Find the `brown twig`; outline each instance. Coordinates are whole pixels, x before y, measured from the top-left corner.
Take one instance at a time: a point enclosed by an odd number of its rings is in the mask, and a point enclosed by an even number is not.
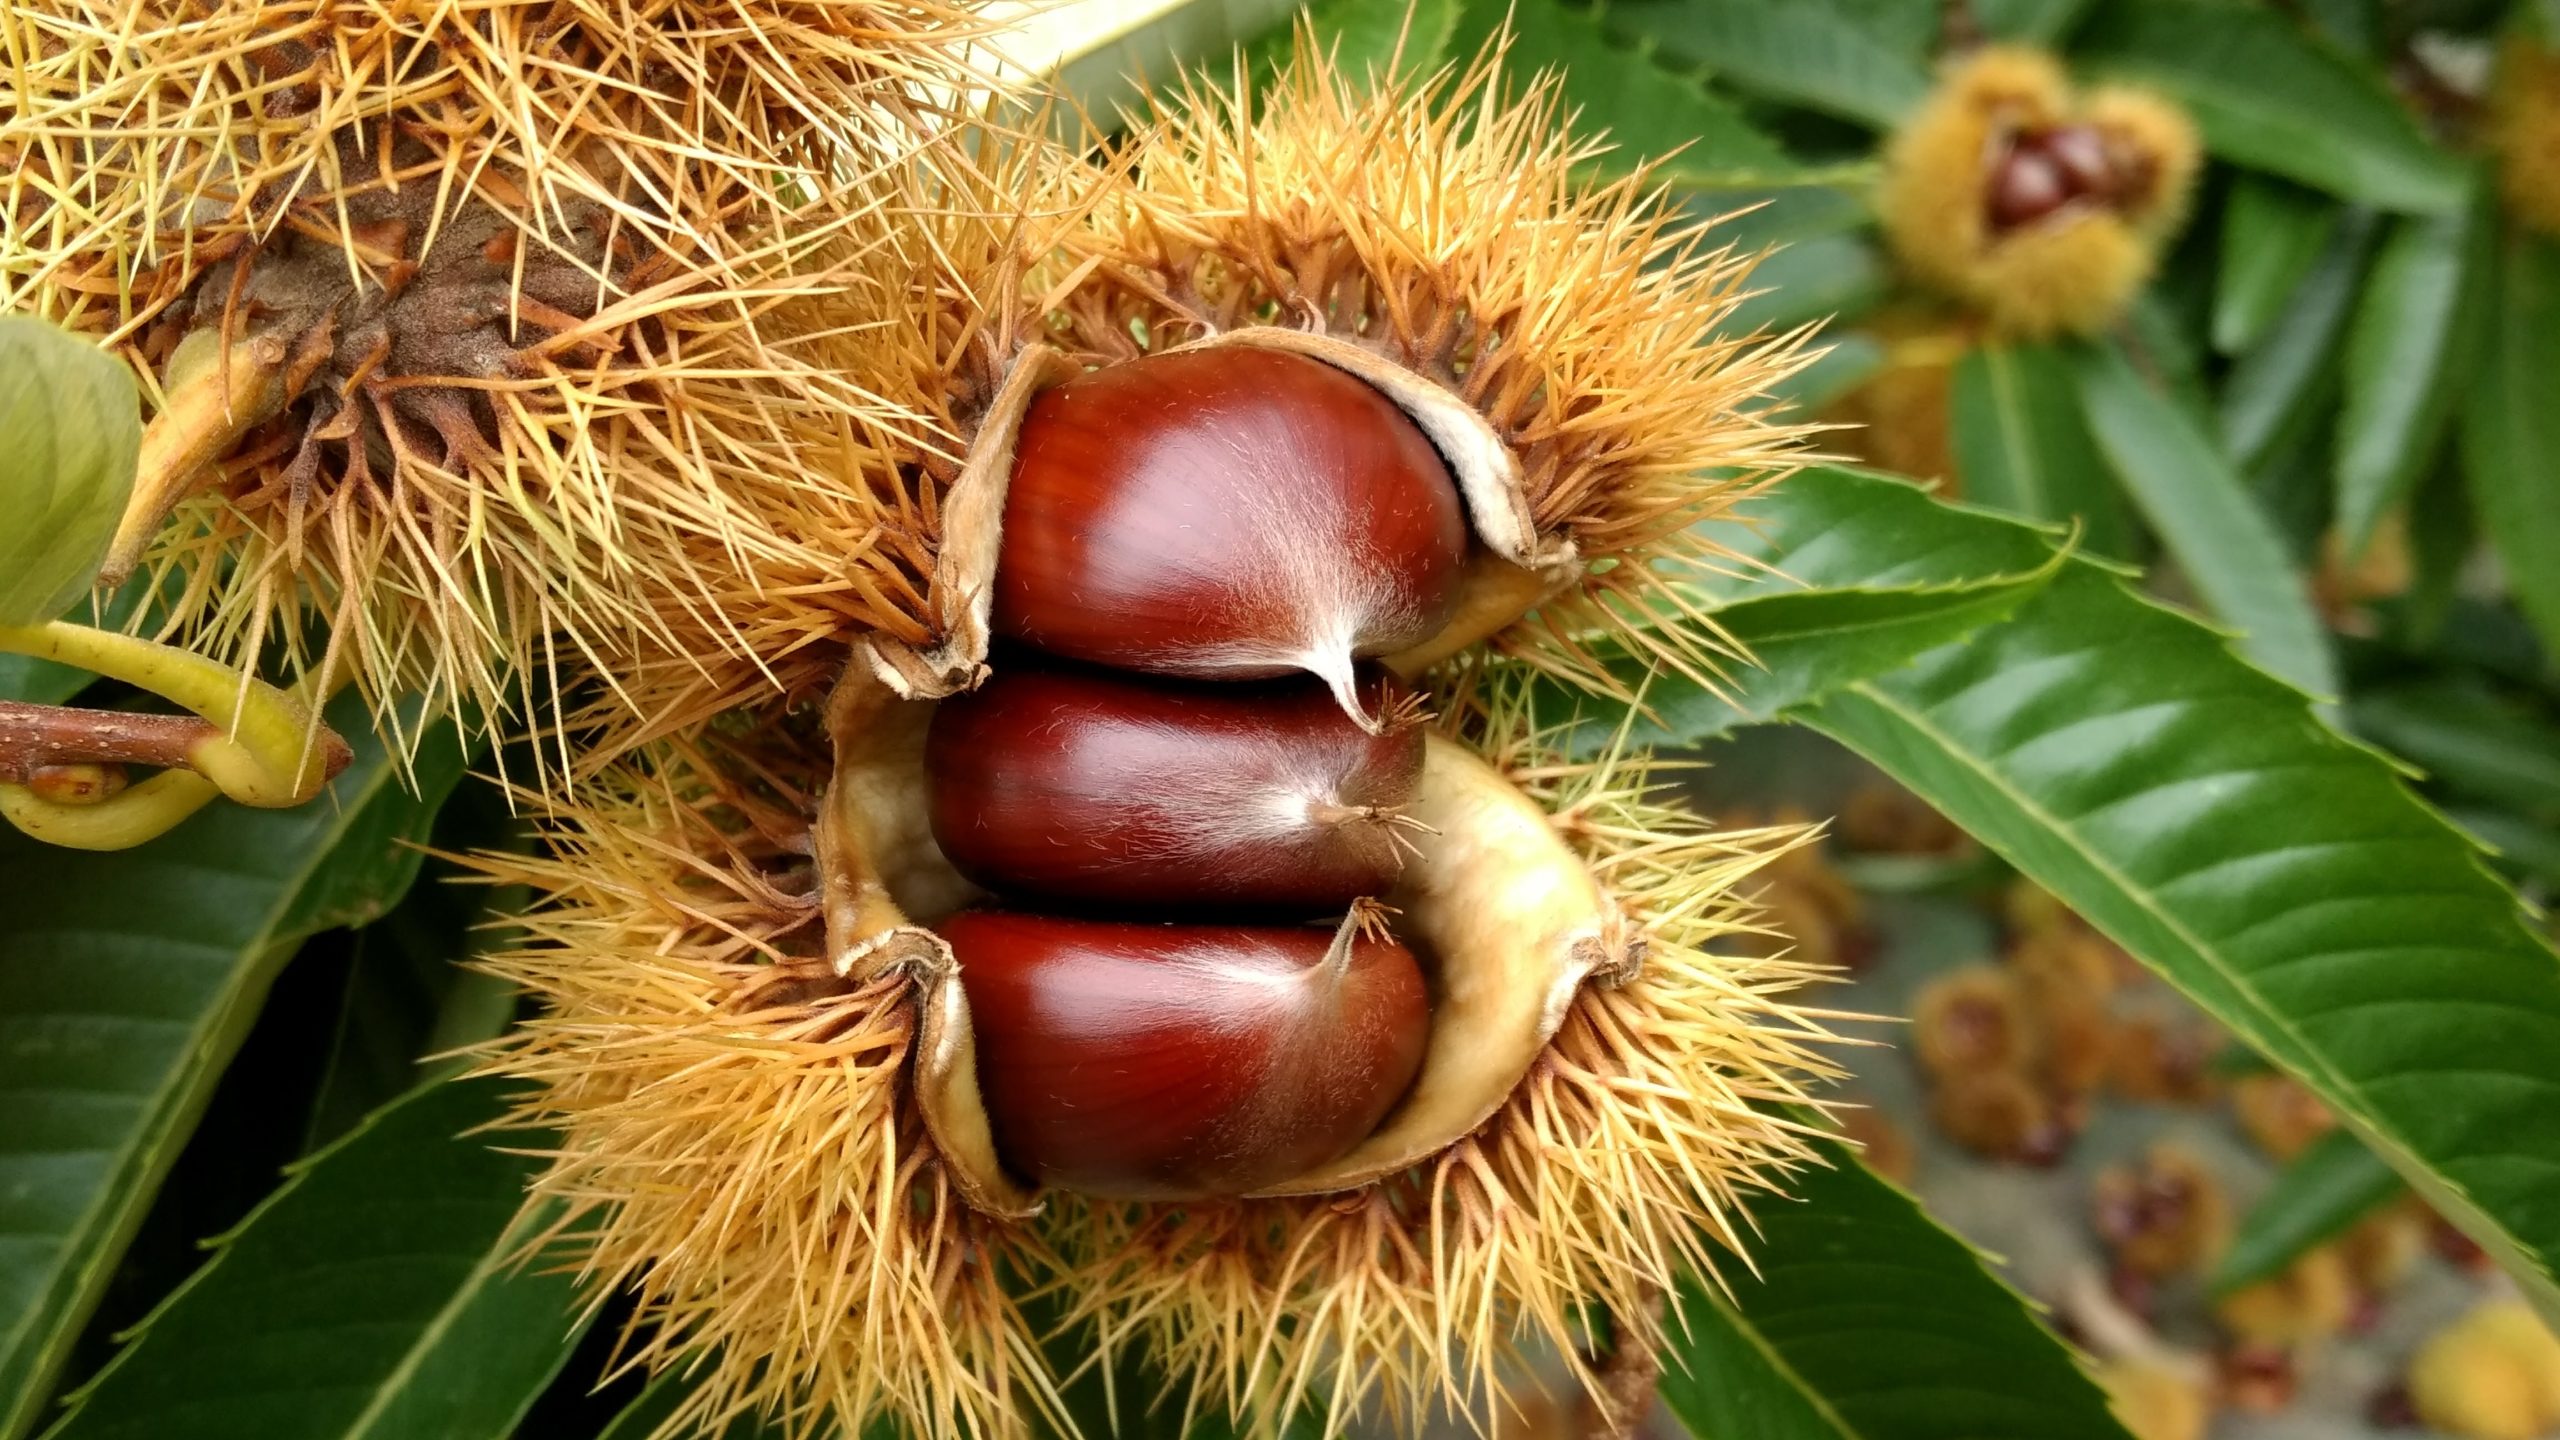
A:
[[[214,725],[196,716],[145,714],[0,701],[0,782],[24,784],[35,770],[46,766],[81,763],[135,764],[160,768],[191,769],[194,747],[223,733]],[[352,760],[352,752],[341,738],[323,729],[319,738],[326,757],[326,773],[334,778]]]

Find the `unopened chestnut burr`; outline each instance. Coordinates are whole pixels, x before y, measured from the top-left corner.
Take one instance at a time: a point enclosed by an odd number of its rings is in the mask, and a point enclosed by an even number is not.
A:
[[[1167,681],[1022,656],[1004,658],[980,690],[943,701],[932,720],[926,754],[933,832],[942,852],[969,878],[998,893],[1068,906],[1163,914],[1206,911],[1277,918],[1340,915],[1357,897],[1382,894],[1393,884],[1417,829],[1402,814],[1421,774],[1423,734],[1383,672],[1364,671],[1358,692],[1365,709],[1391,717],[1380,734],[1355,725],[1322,683],[1306,677],[1226,684]]]
[[[1414,1080],[1429,1033],[1428,999],[1417,961],[1404,946],[1356,922],[1325,928],[1074,920],[997,911],[970,911],[938,927],[957,961],[970,1008],[979,1083],[1000,1159],[1023,1179],[1095,1196],[1164,1200],[1243,1194],[1288,1182],[1343,1154],[1373,1131]]]
[[[1436,635],[1454,612],[1469,538],[1466,514],[1448,465],[1414,421],[1374,386],[1317,359],[1254,346],[1233,345],[1155,355],[1098,369],[1041,393],[1023,420],[1007,496],[993,607],[995,632],[1063,656],[1147,673],[1231,680],[1313,672],[1356,712],[1353,661],[1408,649]]]

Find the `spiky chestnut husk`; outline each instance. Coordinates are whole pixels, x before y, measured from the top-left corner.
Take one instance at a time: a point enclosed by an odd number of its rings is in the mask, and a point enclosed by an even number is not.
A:
[[[2560,237],[2560,54],[2549,39],[2540,40],[2520,32],[2510,37],[2502,47],[2494,92],[2495,114],[2493,141],[2497,152],[2502,196],[2509,211],[2525,224],[2547,235]]]
[[[921,1098],[900,1084],[939,1052],[930,933],[899,925],[853,947],[828,938],[829,922],[944,913],[973,896],[944,866],[872,866],[868,885],[829,854],[852,838],[875,860],[913,852],[921,827],[826,824],[821,788],[868,795],[867,817],[923,805],[914,772],[923,726],[862,727],[883,742],[835,774],[813,714],[742,717],[601,778],[559,825],[553,858],[488,862],[543,891],[530,947],[495,963],[546,1001],[549,1013],[508,1046],[497,1068],[543,1082],[528,1115],[560,1126],[558,1158],[541,1188],[572,1206],[558,1233],[604,1280],[636,1289],[644,1364],[711,1352],[690,1420],[770,1403],[798,1429],[895,1412],[932,1434],[1013,1433],[1051,1391],[1008,1285],[1050,1285],[1071,1319],[1099,1322],[1086,1343],[1151,1350],[1198,1407],[1262,1421],[1333,1385],[1333,1429],[1354,1412],[1405,1416],[1454,1403],[1491,1422],[1516,1347],[1572,1350],[1587,1306],[1607,1307],[1630,1347],[1659,1340],[1653,1304],[1661,1278],[1685,1262],[1712,1271],[1743,1239],[1736,1205],[1802,1157],[1797,1130],[1774,1110],[1820,1072],[1821,1015],[1790,1008],[1783,993],[1808,978],[1793,961],[1710,956],[1709,941],[1754,923],[1734,884],[1802,831],[1716,835],[1655,799],[1639,757],[1568,766],[1546,749],[1518,703],[1461,706],[1456,733],[1527,790],[1651,947],[1631,979],[1563,991],[1553,1036],[1524,1078],[1467,1137],[1354,1192],[1160,1206],[1052,1195],[1043,1212],[1002,1219],[964,1205]]]
[[[307,0],[205,7],[136,0],[42,0],[12,7],[0,46],[12,82],[0,107],[0,308],[34,308],[123,348],[151,378],[160,411],[147,440],[137,518],[203,484],[221,492],[159,538],[147,562],[199,644],[236,655],[301,646],[316,608],[336,660],[378,699],[421,687],[435,712],[474,702],[486,719],[549,670],[617,672],[649,655],[680,653],[681,616],[729,613],[807,573],[869,576],[837,593],[850,623],[896,626],[914,556],[895,554],[903,498],[870,484],[912,442],[901,407],[859,384],[868,258],[886,231],[880,166],[961,164],[931,133],[982,83],[966,52],[986,27],[961,4],[780,0],[707,7],[675,0],[476,1],[434,7]],[[772,489],[880,539],[870,550],[820,556],[741,520]],[[130,563],[148,527],[120,537],[119,563]],[[715,644],[746,648],[735,626],[712,626]]]
[[[1976,309],[2000,333],[2029,337],[2096,332],[2114,322],[2150,273],[2163,242],[2182,220],[2202,151],[2192,125],[2179,110],[2145,93],[2108,86],[2076,96],[2053,57],[2020,48],[1992,47],[1955,62],[1930,98],[1904,122],[1887,147],[1878,204],[1887,237],[1912,277]],[[2003,225],[1995,201],[2013,143],[2021,137],[2078,133],[2084,128],[2095,136],[2112,161],[2115,184],[2101,196],[2022,211]]]

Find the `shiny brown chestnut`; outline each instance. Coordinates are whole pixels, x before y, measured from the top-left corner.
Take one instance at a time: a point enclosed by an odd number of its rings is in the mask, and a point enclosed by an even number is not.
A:
[[[1359,683],[1363,707],[1393,717],[1380,734],[1367,733],[1346,715],[1323,685],[1304,676],[1226,685],[1148,679],[1022,656],[1002,661],[986,685],[940,704],[929,728],[926,761],[934,839],[963,875],[1002,895],[1169,913],[1209,910],[1282,918],[1341,913],[1359,896],[1383,894],[1401,871],[1408,822],[1402,815],[1421,774],[1424,740],[1382,673],[1370,666]]]
[[[1337,929],[1127,923],[972,910],[942,922],[969,1003],[980,1087],[1000,1158],[1023,1179],[1095,1196],[1163,1200],[1243,1194],[1288,1182],[1345,1153],[1370,1134],[1414,1080],[1429,1031],[1428,997],[1418,964],[1408,949],[1354,921]]]
[[[1998,231],[2032,224],[2073,203],[2113,204],[2123,182],[2104,137],[2090,125],[2068,125],[2016,134],[1991,169],[1987,201],[1990,224]]]
[[[1006,502],[992,613],[995,632],[1071,658],[1158,674],[1230,680],[1312,672],[1357,714],[1352,661],[1408,649],[1440,632],[1456,606],[1468,538],[1466,515],[1449,468],[1416,423],[1374,386],[1321,361],[1269,348],[1231,346],[1154,355],[1093,371],[1041,393],[1023,419]]]

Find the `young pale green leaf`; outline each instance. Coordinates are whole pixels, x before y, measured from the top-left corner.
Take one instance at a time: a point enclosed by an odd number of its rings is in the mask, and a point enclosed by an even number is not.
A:
[[[2492,259],[2493,218],[2484,207],[2474,204],[2447,215],[2402,218],[2383,242],[2355,313],[2345,354],[2336,461],[2337,524],[2348,554],[2360,554],[2386,511],[2401,501],[2442,448],[2457,396],[2466,384],[2482,284]]]
[[[1627,0],[1607,7],[1603,17],[1614,31],[1658,42],[1666,51],[1708,66],[1719,79],[1737,88],[1880,128],[1889,127],[1925,95],[1929,85],[1923,64],[1871,30],[1833,0],[1793,0],[1778,6],[1758,0]]]
[[[2242,468],[2254,473],[2270,465],[2282,448],[2321,421],[2336,381],[2343,337],[2359,291],[2378,222],[2370,212],[2348,211],[2307,275],[2294,289],[2277,320],[2235,364],[2221,391],[2218,420],[2223,443]]]
[[[432,1082],[371,1117],[342,1140],[300,1165],[141,1326],[117,1357],[71,1399],[72,1409],[47,1440],[442,1440],[506,1436],[565,1361],[577,1336],[575,1280],[567,1272],[521,1263],[541,1212],[520,1219],[526,1186],[542,1162],[471,1131],[501,1120],[508,1106],[496,1081]]]
[[[2554,404],[2554,376],[2560,376],[2560,244],[2519,233],[2508,238],[2499,262],[2482,365],[2463,406],[2461,448],[2470,495],[2481,524],[2504,567],[2517,604],[2534,624],[2547,654],[2560,657],[2560,404]]]
[[[2092,0],[1974,0],[1972,11],[1985,34],[1997,39],[2050,45],[2071,31],[2091,7]]]
[[[2340,196],[2391,210],[2446,213],[2463,203],[2465,180],[2459,165],[2427,139],[2375,69],[2306,34],[2277,9],[2192,0],[2145,0],[2108,7],[2083,36],[2079,54],[2110,74],[2153,85],[2187,105],[2213,151],[2238,164],[2282,175]]]
[[[2467,838],[2413,796],[2387,760],[2323,726],[2299,693],[2238,659],[2221,636],[2133,593],[2115,576],[2077,562],[2012,617],[1892,674],[1838,691],[1804,718],[1862,753],[2177,986],[2246,1043],[2300,1079],[2427,1199],[2501,1261],[2552,1315],[2560,1306],[2560,962]]]
[[[1839,1146],[1817,1145],[1831,1168],[1806,1170],[1790,1183],[1791,1198],[1752,1206],[1758,1237],[1751,1249],[1753,1275],[1729,1266],[1730,1296],[1693,1281],[1680,1294],[1693,1328],[1677,1338],[1660,1387],[1664,1403],[1699,1440],[1942,1440],[1957,1436],[2128,1440],[2101,1392],[2016,1293],[1990,1274],[1964,1242],[1932,1222],[1912,1199],[1867,1171]]]
[[[2062,351],[2048,344],[1991,344],[1975,347],[1958,363],[1952,387],[1952,437],[1968,500],[2046,522],[2079,527],[2085,549],[2105,557],[2130,557],[2132,533],[2105,461],[2089,431],[2069,365]]]
[[[2285,1167],[2269,1190],[2242,1217],[2227,1253],[2218,1265],[2212,1283],[2216,1292],[2227,1293],[2276,1275],[2306,1253],[2357,1222],[2403,1189],[2398,1175],[2350,1132],[2340,1129],[2322,1138]]]
[[[2238,472],[2189,413],[2153,389],[2116,347],[2088,347],[2075,353],[2072,364],[2092,433],[2120,481],[2211,612],[2239,632],[2241,650],[2273,674],[2318,697],[2334,697],[2340,688],[2329,644],[2290,555]]]
[[[0,452],[0,554],[0,625],[26,625],[54,619],[74,605],[94,581],[133,485],[140,439],[139,390],[126,366],[94,345],[33,317],[0,315]]]
[[[2347,711],[2354,730],[2365,738],[2421,766],[2453,794],[2549,822],[2560,823],[2560,730],[2505,700],[2474,679],[2448,678],[2399,682],[2358,692]]]
[[[2234,177],[2222,215],[2211,327],[2214,348],[2225,354],[2237,354],[2255,346],[2284,311],[2299,285],[2308,277],[2337,229],[2341,209],[2333,199],[2272,177],[2243,172]]]
[[[2005,615],[2056,573],[2057,551],[2041,532],[1933,501],[1913,485],[1862,472],[1818,466],[1793,476],[1749,506],[1756,532],[1740,548],[1784,569],[1758,568],[1699,587],[1698,596],[1727,634],[1748,648],[1757,663],[1737,669],[1720,693],[1631,655],[1612,662],[1621,684],[1644,694],[1644,712],[1594,711],[1587,698],[1559,684],[1541,710],[1556,716],[1581,712],[1567,747],[1586,754],[1605,748],[1623,733],[1640,745],[1686,746],[1803,705],[1853,680],[1884,673]]]
[[[1555,0],[1466,0],[1449,44],[1452,56],[1472,55],[1508,26],[1508,65],[1519,75],[1551,70],[1560,73],[1566,104],[1578,113],[1572,125],[1578,135],[1605,133],[1616,148],[1601,162],[1605,173],[1623,173],[1645,162],[1662,162],[1655,178],[1686,189],[1725,189],[1786,183],[1804,169],[1777,142],[1750,125],[1731,102],[1708,91],[1699,77],[1665,63],[1652,41],[1613,39],[1590,9]]]
[[[217,804],[140,850],[104,853],[55,849],[0,831],[0,872],[10,879],[0,933],[0,1093],[9,1096],[9,1122],[0,1127],[0,1438],[24,1434],[134,1228],[281,965],[307,933],[387,906],[415,873],[420,857],[403,843],[418,839],[461,771],[460,748],[447,728],[428,733],[415,764],[416,793],[404,789],[362,706],[351,697],[332,707],[329,720],[355,747],[355,760],[319,800],[297,809],[259,810]]]

